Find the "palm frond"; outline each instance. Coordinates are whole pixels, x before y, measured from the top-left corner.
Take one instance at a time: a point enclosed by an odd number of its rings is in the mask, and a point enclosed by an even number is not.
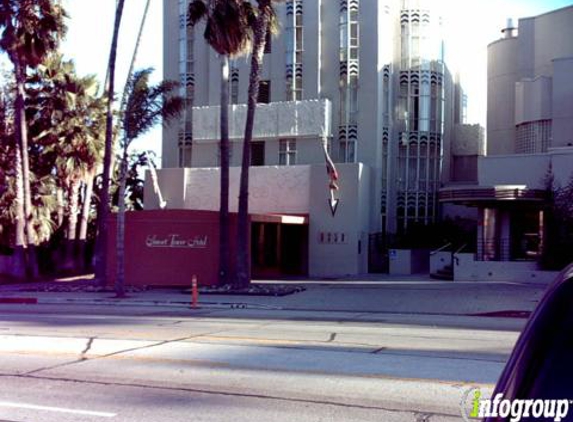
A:
[[[206,4],[205,4],[203,0],[193,0],[189,5],[187,18],[187,22],[189,26],[195,26],[198,22],[206,17],[208,13],[208,8]]]

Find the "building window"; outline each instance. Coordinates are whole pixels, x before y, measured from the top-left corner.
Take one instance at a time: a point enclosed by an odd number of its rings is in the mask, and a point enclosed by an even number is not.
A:
[[[516,153],[521,154],[536,153],[547,152],[547,149],[550,145],[551,135],[552,131],[551,120],[538,120],[540,121],[528,122],[516,126]]]
[[[289,101],[302,99],[302,73],[303,65],[302,61],[303,51],[304,30],[303,25],[303,4],[302,0],[288,0],[287,5],[286,48],[286,99]]]
[[[183,168],[187,168],[192,167],[192,149],[191,145],[181,145],[179,148],[179,167]]]
[[[292,139],[283,139],[279,141],[279,165],[296,165],[296,159],[297,153],[296,144],[296,140]]]
[[[299,101],[303,99],[302,76],[297,70],[297,73],[293,80],[292,76],[287,77],[287,100],[292,101]]]
[[[265,166],[265,141],[256,141],[251,143],[251,166]]]
[[[295,63],[302,63],[303,43],[303,20],[302,9],[295,14],[295,25],[294,30],[295,34]]]
[[[354,139],[348,140],[342,140],[340,143],[340,158],[342,162],[349,163],[354,163],[356,154],[356,143]]]
[[[261,81],[260,82],[259,89],[257,102],[260,103],[270,103],[270,97],[271,81],[269,80],[263,80]]]
[[[272,35],[270,29],[268,29],[266,35],[264,52],[265,54],[269,54],[272,53]]]
[[[239,71],[236,67],[232,67],[231,69],[230,86],[230,103],[233,104],[238,104],[239,100],[238,101],[239,95]]]

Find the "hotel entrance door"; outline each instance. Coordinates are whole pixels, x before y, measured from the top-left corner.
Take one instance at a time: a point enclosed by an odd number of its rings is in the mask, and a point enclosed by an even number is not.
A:
[[[252,271],[253,278],[262,278],[292,276],[304,276],[308,274],[308,226],[270,222],[256,222],[252,222],[251,243]]]

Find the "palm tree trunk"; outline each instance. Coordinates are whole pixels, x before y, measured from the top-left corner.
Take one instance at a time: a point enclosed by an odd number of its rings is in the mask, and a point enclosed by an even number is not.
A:
[[[25,113],[25,85],[26,70],[24,65],[17,63],[14,65],[16,84],[15,113],[15,127],[21,155],[21,166],[23,193],[23,200],[24,220],[28,252],[27,269],[27,275],[33,279],[38,277],[38,269],[35,245],[35,233],[32,218],[32,206],[30,180],[30,173],[28,151],[28,140],[27,127]]]
[[[15,238],[15,252],[14,257],[16,270],[13,275],[19,278],[25,278],[26,274],[26,254],[25,248],[26,244],[25,229],[24,198],[22,175],[22,160],[19,145],[16,145],[15,152],[15,185],[16,195],[15,199],[16,207]]]
[[[249,230],[248,197],[249,181],[250,151],[259,86],[261,70],[266,38],[269,22],[269,15],[263,12],[258,15],[254,30],[254,38],[253,53],[251,57],[251,64],[248,95],[248,104],[245,128],[240,184],[238,215],[237,248],[237,263],[235,283],[236,287],[246,287],[250,282],[250,259]],[[259,10],[270,7],[270,0],[259,0]]]
[[[108,97],[106,127],[103,178],[102,183],[102,190],[98,213],[98,234],[97,238],[95,260],[96,278],[102,285],[106,283],[107,247],[107,221],[109,213],[110,201],[110,194],[109,194],[111,174],[113,149],[113,118],[112,111],[115,83],[115,66],[119,33],[125,0],[118,0],[117,4],[112,42],[108,66],[109,72]]]
[[[122,95],[121,104],[121,111],[123,112],[127,98],[127,93],[126,89],[128,85],[128,83],[132,76],[137,56],[141,42],[143,31],[148,14],[149,9],[151,0],[147,0],[144,11],[141,21],[134,49],[127,76],[124,90]]]
[[[118,201],[117,226],[117,240],[116,247],[117,269],[115,285],[116,298],[125,298],[125,197],[127,168],[127,140],[124,148],[120,166],[120,181]]]
[[[87,236],[89,220],[89,216],[91,208],[91,201],[93,190],[94,176],[94,172],[93,170],[88,173],[85,181],[84,200],[83,200],[81,213],[78,240],[78,268],[88,269],[86,268],[88,261],[86,258],[87,240]]]
[[[69,209],[68,210],[68,221],[66,230],[65,249],[65,260],[63,265],[63,269],[71,271],[76,270],[76,261],[75,257],[77,233],[78,212],[79,194],[80,181],[73,179],[70,184],[68,196]]]
[[[219,257],[219,283],[223,285],[229,283],[230,244],[229,221],[229,168],[230,164],[229,149],[229,120],[228,116],[229,112],[229,58],[225,55],[221,55],[221,87],[220,130],[221,134],[220,149],[220,212],[219,216],[220,220],[220,234],[219,238],[220,242]]]
[[[64,213],[65,215],[64,206],[64,195],[63,190],[61,187],[57,187],[56,191],[57,211],[57,220],[56,220],[58,228],[62,226],[64,221]]]

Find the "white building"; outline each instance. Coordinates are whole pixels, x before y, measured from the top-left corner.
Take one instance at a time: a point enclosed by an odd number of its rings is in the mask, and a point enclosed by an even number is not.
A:
[[[432,1],[416,0],[369,1],[365,0],[290,0],[276,5],[281,27],[280,35],[271,39],[266,50],[252,148],[252,166],[266,166],[253,174],[265,174],[266,180],[284,178],[292,165],[325,169],[321,143],[327,140],[334,162],[345,164],[352,177],[343,183],[339,193],[341,214],[331,215],[326,200],[328,195],[326,172],[323,176],[324,193],[309,196],[307,209],[272,208],[284,193],[277,189],[268,194],[265,213],[310,214],[309,249],[312,253],[313,233],[330,233],[332,224],[342,233],[348,233],[343,244],[337,246],[353,257],[357,254],[367,255],[369,233],[403,233],[413,221],[429,225],[439,217],[438,190],[442,184],[456,178],[451,151],[452,139],[462,120],[463,108],[462,94],[446,67],[440,17],[432,11]],[[191,180],[201,176],[203,169],[218,167],[220,60],[204,41],[201,26],[190,28],[186,25],[187,0],[164,0],[164,78],[182,81],[182,93],[187,99],[187,109],[179,125],[164,129],[163,141],[163,168],[187,168],[179,171],[188,186],[197,184]],[[249,73],[249,59],[236,59],[231,64],[230,96],[232,104],[230,112],[231,166],[240,166]],[[309,273],[324,275],[365,272],[368,262],[339,269],[329,268],[319,271],[312,260],[329,255],[323,242],[315,256],[310,256]],[[477,162],[475,148],[461,148],[458,168],[467,169],[467,159]],[[360,219],[353,221],[351,216],[341,217],[344,206],[359,207]],[[307,191],[314,180],[299,178],[301,191]],[[354,192],[360,192],[367,201],[352,203]],[[258,201],[251,195],[252,210]],[[464,133],[471,143],[471,130]],[[218,189],[214,178],[210,189]],[[313,216],[312,208],[321,212]],[[214,202],[210,208],[219,209]]]
[[[459,278],[514,278],[519,279],[539,277],[535,270],[545,242],[544,210],[547,204],[545,180],[550,168],[557,183],[565,187],[573,173],[573,50],[573,5],[534,17],[520,19],[516,28],[510,21],[503,31],[503,37],[488,46],[488,70],[487,155],[479,160],[479,184],[444,188],[440,193],[440,200],[444,203],[464,204],[476,207],[479,211],[477,252],[474,258],[465,260],[466,266],[458,269]]]

